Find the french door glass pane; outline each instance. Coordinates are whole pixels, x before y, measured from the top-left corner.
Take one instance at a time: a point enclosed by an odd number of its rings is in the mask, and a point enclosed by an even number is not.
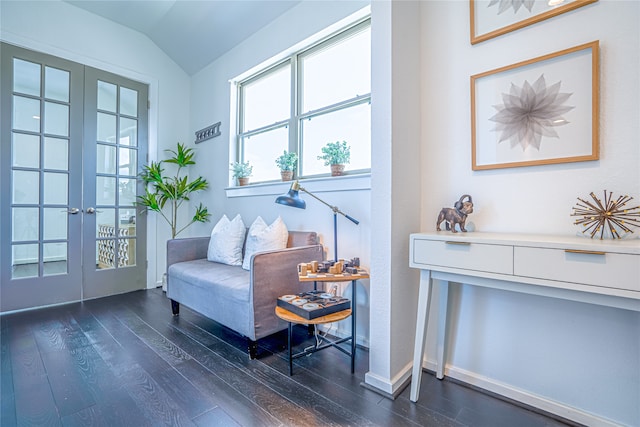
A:
[[[117,87],[116,85],[102,81],[98,81],[97,86],[97,109],[115,113],[116,111]]]
[[[97,176],[96,179],[96,205],[115,205],[115,193],[116,181],[114,177],[107,177]]]
[[[120,224],[127,224],[129,228],[129,236],[136,236],[136,230],[135,226],[136,220],[136,209],[119,209],[119,214]]]
[[[111,209],[107,208],[100,208],[96,213],[96,222],[98,226],[96,237],[108,237],[107,235],[101,234],[101,226],[110,227],[115,227],[116,222],[115,220],[116,214],[116,210],[112,208]]]
[[[13,157],[12,162],[12,167],[39,168],[40,164],[40,141],[38,136],[18,133],[13,133],[12,154]]]
[[[38,244],[16,244],[12,246],[12,278],[16,278],[37,277],[39,274],[38,270],[39,258],[39,248]]]
[[[267,75],[247,84],[243,86],[243,102],[244,108],[243,125],[242,130],[246,131],[259,128],[289,118],[291,111],[290,103],[291,93],[291,85],[290,68],[287,64],[274,71],[270,71]]]
[[[282,155],[283,151],[288,149],[288,127],[282,127],[270,131],[251,136],[250,138],[244,138],[243,143],[245,150],[245,156],[244,161],[249,161],[253,167],[253,174],[251,179],[257,182],[280,179],[280,172],[275,163],[276,158]]]
[[[123,145],[132,146],[137,146],[137,120],[121,117],[120,120],[120,135],[119,144]]]
[[[116,147],[114,146],[102,144],[97,144],[96,147],[97,155],[96,172],[103,174],[116,174]]]
[[[69,102],[69,92],[70,72],[50,67],[45,67],[45,98],[65,102]]]
[[[62,274],[66,274],[68,267],[67,263],[68,257],[67,243],[62,242],[43,243],[43,275],[46,276]]]
[[[44,169],[62,170],[66,171],[68,170],[69,162],[68,140],[66,139],[49,137],[44,137]]]
[[[116,143],[116,116],[109,114],[101,113],[97,113],[97,140],[103,142]]]
[[[119,174],[121,175],[136,176],[137,168],[137,150],[121,147],[118,149],[119,155]]]
[[[44,125],[44,133],[52,135],[65,136],[69,136],[69,109],[68,105],[59,104],[50,102],[45,102]]]
[[[302,112],[307,112],[359,96],[371,93],[371,79],[370,30],[367,29],[335,44],[303,57],[301,61],[303,85],[303,107]]]
[[[133,117],[137,117],[138,93],[136,90],[129,89],[124,87],[120,87],[120,114],[121,114]]]
[[[128,178],[120,178],[118,187],[119,193],[119,205],[124,205],[133,206],[135,202],[136,198],[136,184],[137,180]]]
[[[30,171],[14,170],[13,175],[12,202],[15,204],[39,204],[39,191],[40,187],[39,178],[39,172]]]
[[[14,81],[13,88],[14,92],[36,96],[40,96],[41,65],[38,64],[22,60],[16,58],[13,63],[14,69]]]
[[[40,132],[40,101],[35,99],[28,98],[20,96],[13,96],[13,121],[12,126],[14,130],[18,130],[34,132]]]
[[[66,210],[59,207],[55,208],[43,208],[44,215],[43,222],[43,240],[67,240],[67,230],[68,214]]]
[[[313,117],[311,120],[302,120],[301,124],[303,145],[302,162],[302,174],[309,175],[328,173],[328,167],[324,165],[323,160],[318,160],[317,156],[321,154],[321,149],[327,142],[346,141],[351,148],[350,162],[344,169],[358,170],[370,168],[371,156],[370,116],[371,109],[369,103],[364,103],[356,106]]]
[[[44,204],[64,205],[68,205],[68,174],[64,173],[44,172]]]
[[[35,241],[39,239],[39,209],[36,207],[14,207],[12,210],[13,219],[12,226],[12,241],[16,242],[19,241]]]

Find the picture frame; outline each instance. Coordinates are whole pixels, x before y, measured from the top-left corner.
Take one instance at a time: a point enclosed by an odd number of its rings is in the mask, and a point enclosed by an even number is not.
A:
[[[599,0],[533,0],[529,2],[518,0],[470,0],[470,34],[471,44],[475,44],[539,22],[593,3]]]
[[[599,160],[599,40],[588,43],[471,76],[471,107],[472,171],[494,169]]]

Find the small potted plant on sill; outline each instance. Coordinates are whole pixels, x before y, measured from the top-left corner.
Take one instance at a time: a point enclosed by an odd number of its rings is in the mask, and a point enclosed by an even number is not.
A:
[[[237,162],[231,163],[231,169],[233,173],[233,177],[237,179],[238,186],[246,186],[249,182],[249,178],[252,174],[253,166],[250,165],[250,162]]]
[[[285,150],[282,155],[275,160],[276,165],[280,168],[281,176],[282,181],[290,181],[293,179],[293,175],[297,165],[298,157],[296,153],[292,152],[288,152]]]
[[[318,160],[323,160],[325,166],[331,166],[331,176],[343,176],[344,166],[350,162],[350,146],[348,146],[346,141],[328,142],[322,149],[321,147],[322,155],[317,157]]]

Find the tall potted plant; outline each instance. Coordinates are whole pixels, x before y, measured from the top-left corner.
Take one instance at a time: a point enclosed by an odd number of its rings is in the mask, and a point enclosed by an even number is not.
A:
[[[319,160],[323,160],[325,166],[331,166],[331,176],[339,176],[343,174],[345,164],[350,163],[350,146],[348,146],[346,141],[337,141],[335,142],[330,142],[321,148],[322,155],[317,157]]]
[[[288,152],[285,150],[282,155],[275,160],[276,165],[280,168],[281,176],[282,181],[288,181],[292,180],[295,169],[296,169],[298,158],[297,154],[294,152]]]
[[[153,161],[144,167],[139,177],[146,183],[146,194],[138,197],[137,205],[144,207],[146,211],[153,211],[159,213],[170,226],[172,239],[189,226],[196,222],[208,222],[210,214],[205,206],[201,203],[196,207],[194,215],[188,223],[180,228],[178,224],[178,212],[183,203],[189,201],[192,194],[208,188],[208,182],[203,177],[198,177],[191,181],[180,174],[189,166],[195,164],[194,158],[195,154],[192,148],[185,148],[185,144],[177,143],[177,150],[164,150],[172,155],[170,158],[157,162]],[[163,167],[165,163],[177,165],[177,169],[174,175],[166,175]]]

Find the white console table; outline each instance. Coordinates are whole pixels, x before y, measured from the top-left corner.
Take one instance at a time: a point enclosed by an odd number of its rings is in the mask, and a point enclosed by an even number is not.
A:
[[[444,307],[444,312],[439,313],[437,346],[436,350],[437,364],[436,376],[441,380],[444,376],[444,350],[446,346],[447,316],[446,312],[449,282],[461,283],[601,305],[636,311],[640,311],[640,239],[616,240],[594,240],[584,237],[487,233],[456,233],[442,232],[410,234],[410,267],[420,269],[420,284],[410,399],[414,402],[418,401],[433,280],[438,280],[440,285],[440,307]]]

